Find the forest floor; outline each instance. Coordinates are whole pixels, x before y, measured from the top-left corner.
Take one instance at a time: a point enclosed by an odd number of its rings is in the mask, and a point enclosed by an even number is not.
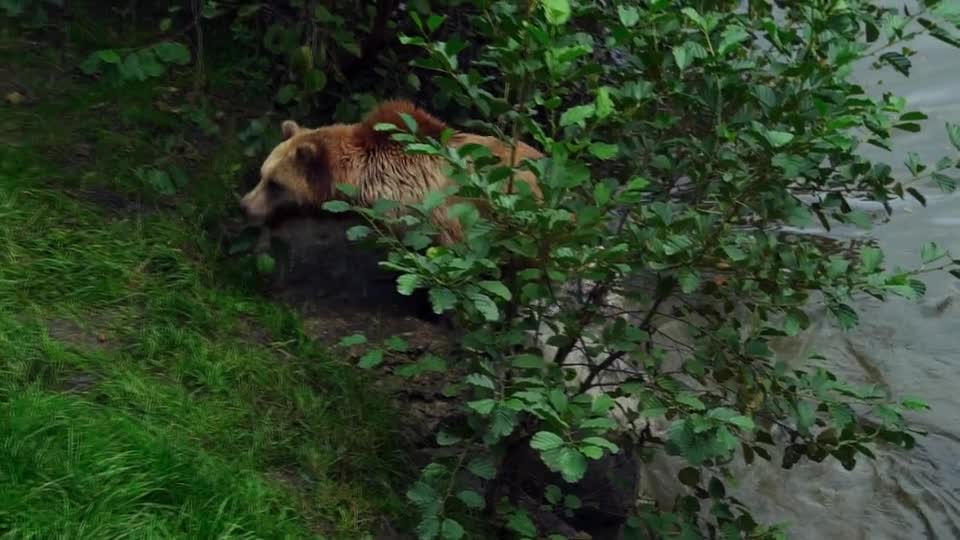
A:
[[[101,26],[77,22],[70,27],[70,41],[41,39],[4,28],[0,35],[0,536],[7,538],[346,538],[383,537],[383,523],[412,519],[402,493],[414,470],[398,438],[396,406],[383,392],[371,391],[371,378],[311,335],[310,326],[331,327],[265,295],[254,264],[227,256],[221,236],[243,188],[240,175],[251,166],[229,124],[232,106],[250,106],[242,82],[207,66],[211,93],[197,113],[225,114],[225,131],[213,137],[183,119],[193,78],[119,84],[85,75],[76,68],[93,48],[111,46],[115,34]],[[154,172],[177,164],[184,176],[170,175],[175,194]]]

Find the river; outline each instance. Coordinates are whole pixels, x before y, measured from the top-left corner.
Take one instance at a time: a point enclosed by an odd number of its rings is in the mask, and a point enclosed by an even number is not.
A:
[[[875,461],[863,458],[850,473],[830,458],[820,464],[803,461],[787,472],[779,468],[778,459],[741,470],[745,477],[735,493],[755,510],[755,517],[768,522],[790,522],[790,537],[799,540],[852,539],[960,539],[960,281],[944,272],[925,275],[927,296],[917,303],[893,296],[886,303],[867,299],[855,305],[862,323],[853,331],[841,332],[826,313],[818,314],[814,326],[802,337],[779,350],[796,362],[815,350],[827,357],[829,369],[853,381],[881,384],[895,396],[921,396],[933,409],[907,416],[915,426],[928,432],[911,451],[881,448]],[[945,155],[957,156],[944,131],[945,122],[960,122],[960,51],[931,38],[922,38],[909,45],[920,52],[912,59],[914,67],[909,80],[888,68],[878,72],[864,64],[854,74],[873,96],[888,90],[908,99],[908,110],[920,110],[929,116],[921,133],[902,133],[896,137],[893,154],[869,146],[862,154],[889,164],[904,178],[909,178],[903,159],[912,150],[930,163]],[[946,196],[934,186],[924,186],[927,208],[911,200],[897,203],[891,220],[867,232],[836,229],[829,236],[839,237],[868,234],[883,248],[888,268],[917,266],[921,244],[933,240],[960,257],[960,192]],[[665,502],[662,486],[675,484],[676,463],[659,460],[643,470],[645,490]]]

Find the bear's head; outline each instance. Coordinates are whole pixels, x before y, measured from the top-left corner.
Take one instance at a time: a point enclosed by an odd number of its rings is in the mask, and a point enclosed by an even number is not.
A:
[[[328,139],[332,134],[327,132],[330,128],[311,129],[302,127],[292,120],[282,122],[282,142],[275,147],[262,164],[259,183],[241,199],[240,204],[250,221],[256,224],[263,224],[282,211],[317,207],[332,196],[332,175]]]

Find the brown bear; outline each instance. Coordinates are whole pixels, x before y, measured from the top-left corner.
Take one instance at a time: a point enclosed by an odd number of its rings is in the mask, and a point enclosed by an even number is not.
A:
[[[436,156],[405,153],[402,144],[391,139],[391,133],[375,130],[377,124],[390,123],[402,131],[408,131],[400,113],[408,114],[416,121],[418,134],[439,139],[447,127],[445,123],[407,101],[395,100],[381,103],[359,123],[330,125],[314,129],[302,127],[290,119],[282,123],[283,140],[266,159],[261,168],[261,180],[240,202],[251,221],[263,223],[284,206],[318,209],[325,201],[347,198],[334,186],[347,183],[356,189],[354,204],[370,206],[379,199],[393,200],[405,205],[423,202],[428,192],[456,184],[444,172],[444,160]],[[484,146],[504,165],[518,166],[526,159],[536,160],[545,156],[522,141],[515,149],[497,138],[455,131],[448,144],[456,149],[474,143]],[[460,221],[447,216],[447,208],[462,198],[448,197],[445,205],[435,210],[432,217],[439,233],[438,244],[449,245],[464,238]],[[528,170],[517,170],[514,178],[527,185],[538,200],[543,197],[535,175]]]

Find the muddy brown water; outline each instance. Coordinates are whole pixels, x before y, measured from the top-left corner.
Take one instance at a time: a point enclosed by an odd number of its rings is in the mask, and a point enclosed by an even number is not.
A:
[[[908,416],[915,426],[928,432],[911,451],[881,448],[875,461],[861,460],[852,472],[829,460],[819,464],[803,461],[787,472],[779,468],[777,455],[772,464],[760,463],[741,471],[736,495],[751,506],[760,520],[791,523],[790,537],[801,540],[841,539],[960,539],[960,281],[945,273],[926,274],[927,296],[917,303],[895,297],[884,303],[867,299],[856,304],[862,323],[856,330],[843,333],[825,311],[811,312],[814,323],[805,335],[780,345],[779,353],[797,364],[815,352],[824,355],[828,368],[853,381],[880,384],[894,396],[917,395],[927,400],[933,410]],[[363,256],[318,246],[330,242],[329,235],[343,229],[319,230],[315,224],[293,232],[296,241],[314,243],[314,249],[302,245],[299,251],[310,256],[293,267],[276,292],[302,306],[316,335],[330,339],[357,331],[380,330],[418,336],[425,347],[448,338],[436,328],[411,316],[418,306],[395,295],[393,279],[386,274],[369,275],[361,270],[373,264]],[[911,150],[929,162],[954,153],[944,133],[944,122],[960,122],[960,52],[931,38],[913,43],[920,52],[913,60],[914,72],[908,80],[889,70],[879,73],[863,66],[854,75],[876,96],[887,90],[907,98],[909,110],[921,110],[930,117],[922,133],[899,135],[892,154],[868,147],[862,152],[870,158],[885,161],[906,179],[903,157]],[[920,245],[931,240],[960,255],[960,194],[946,195],[926,185],[927,209],[912,201],[897,203],[892,219],[868,232],[846,229],[809,231],[838,238],[870,237],[884,250],[889,267],[918,265]],[[664,458],[642,468],[643,495],[669,502],[679,464]],[[863,208],[880,211],[877,206],[864,203]]]

